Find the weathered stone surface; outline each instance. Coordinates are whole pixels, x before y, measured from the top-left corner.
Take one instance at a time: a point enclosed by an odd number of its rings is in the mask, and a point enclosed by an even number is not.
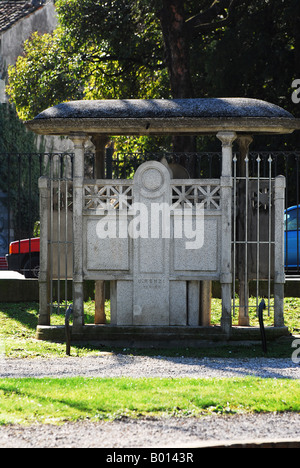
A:
[[[238,132],[253,133],[288,133],[300,127],[300,121],[284,110],[272,104],[252,99],[222,98],[218,99],[78,101],[60,104],[41,113],[32,121],[27,123],[28,128],[40,134],[69,134],[74,143],[73,223],[74,241],[74,331],[80,335],[83,329],[83,282],[88,279],[99,281],[112,280],[112,324],[116,326],[159,327],[185,326],[196,327],[199,323],[199,294],[201,290],[199,282],[220,279],[222,295],[221,336],[231,337],[232,235],[232,143],[236,140]],[[108,135],[121,134],[202,134],[215,133],[222,144],[222,175],[220,179],[205,181],[181,178],[170,181],[170,172],[166,166],[156,161],[147,162],[137,168],[133,183],[98,181],[92,186],[84,180],[84,143],[88,135],[101,133]],[[128,225],[129,242],[122,241],[126,238],[122,228],[121,243],[113,236],[99,235],[97,218],[109,215],[114,219],[115,211],[122,212],[125,231],[130,217],[136,216],[134,204],[138,204],[138,212],[146,211],[147,217],[133,218]],[[160,229],[157,217],[153,223],[152,214],[157,212],[157,205],[168,212]],[[186,219],[197,223],[187,222],[187,231],[179,233],[177,219],[183,216],[182,210],[186,215]],[[199,205],[208,213],[202,223],[197,225]],[[149,212],[151,216],[151,237],[148,222]],[[188,241],[194,238],[196,243]]]
[[[86,237],[88,245],[86,259],[87,270],[105,270],[109,271],[114,270],[129,270],[129,242],[128,238],[121,238],[117,237],[113,238],[106,237],[101,239],[101,243],[97,234],[97,224],[100,220],[91,218],[87,220],[86,228],[87,232]]]
[[[74,132],[82,132],[88,135],[98,134],[115,135],[125,134],[129,135],[144,134],[173,134],[177,133],[194,134],[214,134],[221,130],[256,133],[289,133],[300,128],[300,120],[293,117],[290,113],[275,105],[261,100],[244,98],[200,98],[198,99],[181,99],[167,100],[163,99],[145,100],[132,99],[124,100],[87,100],[62,103],[43,111],[32,120],[26,123],[27,128],[39,134],[68,135]]]
[[[84,247],[84,271],[85,279],[111,280],[111,318],[114,325],[163,326],[199,326],[199,282],[204,279],[219,279],[221,270],[220,255],[221,221],[220,180],[171,179],[169,169],[163,164],[156,161],[148,161],[141,165],[136,172],[132,182],[100,180],[94,185],[90,184],[85,185],[83,241]]]
[[[220,326],[207,327],[165,326],[147,326],[143,327],[135,326],[122,326],[86,325],[76,330],[71,326],[70,328],[72,333],[72,343],[86,341],[109,346],[122,346],[142,348],[152,347],[157,348],[161,347],[166,348],[187,347],[191,348],[203,346],[207,346],[208,342],[213,343],[222,342],[226,341],[227,344],[236,345],[240,346],[240,342],[247,340],[261,342],[261,337],[259,328],[255,327],[233,327],[229,342],[227,337]],[[38,326],[36,336],[37,340],[65,341],[65,326]],[[267,341],[273,341],[289,334],[287,327],[266,327]]]
[[[150,225],[148,225],[146,238],[138,237],[135,241],[133,252],[133,325],[169,325],[169,311],[170,307],[169,298],[170,293],[169,284],[169,257],[170,239],[161,237],[157,238],[151,238]],[[155,161],[142,164],[136,172],[134,178],[134,198],[137,203],[142,205],[150,214],[153,203],[166,203],[170,206],[170,189],[169,191],[170,177],[169,172],[164,165]]]
[[[156,99],[142,100],[138,99],[118,100],[87,100],[62,103],[47,109],[36,116],[35,120],[41,119],[58,118],[154,118],[189,117],[196,117],[200,118],[209,117],[237,117],[294,118],[290,113],[275,105],[258,99],[238,98],[201,98],[197,99],[176,99],[172,100],[162,99]]]

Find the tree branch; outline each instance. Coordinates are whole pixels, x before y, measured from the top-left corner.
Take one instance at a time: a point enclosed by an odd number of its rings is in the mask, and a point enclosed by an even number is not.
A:
[[[190,30],[190,28],[195,29],[199,31],[204,31],[212,30],[219,26],[225,26],[229,21],[231,12],[238,0],[214,0],[210,7],[191,18],[186,21],[187,29]]]
[[[117,61],[118,62],[123,62],[129,64],[137,64],[138,66],[145,67],[152,70],[161,69],[165,67],[161,64],[154,64],[152,65],[146,61],[137,56],[123,57],[116,55],[101,55],[96,54],[83,54],[81,59],[94,63],[101,63]],[[143,59],[147,58],[147,55],[143,55]]]

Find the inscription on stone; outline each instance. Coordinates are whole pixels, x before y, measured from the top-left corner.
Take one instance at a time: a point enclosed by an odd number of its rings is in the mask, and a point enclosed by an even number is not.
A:
[[[167,282],[165,278],[138,278],[137,280],[137,284],[142,287],[144,288],[153,289],[159,289],[167,286]]]

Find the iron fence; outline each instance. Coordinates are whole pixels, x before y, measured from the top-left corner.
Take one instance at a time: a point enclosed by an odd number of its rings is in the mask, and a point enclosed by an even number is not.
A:
[[[39,270],[39,221],[40,217],[38,180],[42,175],[52,178],[55,176],[58,180],[64,177],[66,170],[66,157],[68,156],[72,159],[73,155],[46,153],[6,153],[0,155],[0,269],[12,269],[22,274],[27,278],[37,278]]]
[[[287,275],[300,275],[300,152],[290,152],[286,151],[274,152],[260,151],[262,152],[249,152],[247,163],[247,176],[253,179],[257,178],[262,181],[271,179],[280,175],[284,176],[286,180],[285,203],[286,214],[285,251],[285,270]],[[186,161],[185,167],[192,166],[195,173],[195,178],[219,178],[221,174],[221,153],[217,152],[187,153],[114,153],[109,149],[106,155],[106,178],[132,178],[139,165],[148,160],[155,160],[159,161],[165,158],[171,164],[181,164]],[[233,160],[233,175],[235,172],[235,177],[241,177],[241,166],[237,164]],[[239,153],[235,153],[237,158]],[[265,198],[264,194],[261,198]]]
[[[59,185],[58,190],[62,191],[62,186],[68,181],[72,180],[72,167],[73,155],[69,153],[56,154],[48,153],[26,154],[0,154],[0,268],[7,268],[4,261],[11,242],[15,241],[14,249],[17,254],[13,268],[28,277],[36,276],[39,272],[35,265],[38,258],[38,252],[32,240],[34,236],[38,236],[39,224],[39,198],[38,181],[39,177],[47,175],[54,183]],[[300,236],[299,232],[300,222],[300,152],[262,152],[250,152],[247,164],[249,178],[259,176],[260,180],[274,178],[280,174],[286,177],[286,189],[285,206],[286,210],[295,207],[286,213],[285,247],[286,251],[286,274],[300,275]],[[160,160],[164,157],[170,164],[180,164],[184,161],[187,168],[192,167],[195,172],[195,178],[219,178],[221,171],[221,153],[217,152],[187,153],[115,153],[109,147],[106,152],[106,179],[132,178],[138,166],[147,160]],[[94,153],[86,153],[86,173],[88,178],[94,178]],[[22,240],[28,239],[28,243],[24,248]],[[26,263],[23,249],[26,248]],[[235,164],[233,160],[233,173]],[[236,176],[241,176],[237,171]]]

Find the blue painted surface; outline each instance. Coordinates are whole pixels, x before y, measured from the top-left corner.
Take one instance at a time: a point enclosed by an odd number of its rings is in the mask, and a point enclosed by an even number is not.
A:
[[[289,208],[285,210],[285,267],[292,268],[296,268],[300,266],[300,205],[296,205]]]

